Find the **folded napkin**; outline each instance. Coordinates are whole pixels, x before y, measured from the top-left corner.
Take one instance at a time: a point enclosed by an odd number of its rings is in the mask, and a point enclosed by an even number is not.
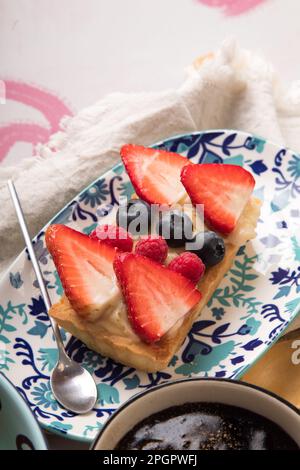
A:
[[[286,89],[282,87],[271,65],[258,55],[240,48],[232,39],[225,41],[217,52],[198,59],[187,71],[187,78],[179,89],[153,93],[124,94],[120,93],[111,94],[78,113],[75,117],[65,119],[61,124],[61,131],[52,136],[48,144],[37,146],[37,156],[22,160],[18,166],[0,168],[0,199],[1,203],[0,234],[0,275],[24,245],[6,185],[7,178],[13,177],[21,199],[27,221],[32,235],[38,232],[50,218],[96,177],[119,161],[119,150],[122,145],[129,142],[147,145],[176,134],[208,129],[223,128],[244,130],[264,137],[276,143],[300,151],[300,82],[294,83]]]

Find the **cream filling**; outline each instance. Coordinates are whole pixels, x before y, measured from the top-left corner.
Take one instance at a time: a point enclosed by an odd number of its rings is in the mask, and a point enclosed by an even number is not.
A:
[[[100,318],[96,321],[99,326],[103,329],[109,333],[113,335],[122,336],[131,338],[133,342],[141,342],[140,338],[135,334],[129,322],[127,312],[127,308],[121,296],[115,304],[113,308],[111,308],[102,314]]]
[[[226,241],[234,245],[240,246],[244,245],[247,241],[256,238],[256,227],[258,219],[260,215],[261,204],[262,204],[260,200],[256,198],[251,198],[247,204],[238,221],[234,231],[228,236],[227,235]]]
[[[128,319],[126,306],[121,296],[115,296],[114,304],[110,306],[109,310],[105,311],[101,308],[101,315],[95,322],[110,334],[114,335],[130,337],[133,342],[141,342],[140,338],[135,334]],[[225,244],[233,244],[238,247],[244,244],[249,240],[255,238],[256,234],[255,229],[260,213],[261,202],[255,198],[251,198],[242,213],[235,229],[228,237],[224,238]],[[195,217],[199,218],[196,223],[198,232],[201,227],[202,222],[202,230],[207,229],[196,212],[192,207],[185,212],[190,216],[195,226]],[[170,248],[166,263],[167,264],[179,253],[185,250],[183,248],[179,249]],[[115,214],[109,214],[102,223],[114,223],[115,218]],[[172,328],[177,329],[181,326],[183,319],[180,319]],[[115,287],[118,288],[116,283]]]
[[[86,261],[84,266],[85,272],[90,273],[90,278],[87,273],[87,278],[85,282],[87,288],[89,289],[90,295],[93,299],[95,304],[101,306],[101,311],[109,304],[112,302],[116,302],[120,299],[121,294],[116,282],[112,282],[111,278],[104,275],[100,272],[92,265]],[[89,282],[92,278],[94,282]]]

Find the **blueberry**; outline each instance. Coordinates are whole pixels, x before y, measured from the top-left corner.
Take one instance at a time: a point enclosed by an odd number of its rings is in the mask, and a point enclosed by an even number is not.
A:
[[[200,232],[196,234],[186,248],[187,250],[195,253],[203,262],[207,267],[215,265],[222,261],[224,257],[225,253],[225,244],[223,239],[218,235],[214,232],[210,231]],[[193,243],[195,245],[193,248]]]
[[[156,232],[165,239],[170,247],[180,247],[182,246],[193,237],[193,227],[191,219],[187,215],[180,211],[170,211],[166,212],[159,212],[159,219],[156,225]]]
[[[150,205],[146,202],[142,200],[138,199],[131,199],[125,203],[120,205],[117,212],[116,217],[116,221],[118,225],[128,231],[134,235],[139,235],[144,234],[149,232],[151,219],[151,209]]]

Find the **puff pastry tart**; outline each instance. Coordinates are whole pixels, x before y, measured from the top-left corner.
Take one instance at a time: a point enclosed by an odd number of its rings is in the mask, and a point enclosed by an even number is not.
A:
[[[81,340],[90,348],[123,364],[150,372],[164,369],[183,342],[194,322],[231,266],[239,246],[255,237],[255,230],[260,210],[260,202],[251,196],[254,186],[254,180],[251,174],[240,166],[220,164],[192,164],[185,157],[161,150],[156,150],[134,145],[125,145],[121,150],[121,157],[136,192],[136,197],[125,206],[129,216],[124,226],[118,211],[117,217],[104,226],[100,226],[89,236],[62,225],[50,225],[46,232],[46,243],[54,261],[64,289],[64,294],[58,303],[52,306],[50,314],[62,327]],[[142,207],[146,209],[147,230],[154,226],[150,222],[150,205],[158,206],[158,220],[151,234],[132,234],[129,220],[134,223],[140,215]],[[179,211],[187,204],[190,208],[188,214]],[[176,229],[188,226],[188,234]],[[201,238],[202,244],[195,243]]]

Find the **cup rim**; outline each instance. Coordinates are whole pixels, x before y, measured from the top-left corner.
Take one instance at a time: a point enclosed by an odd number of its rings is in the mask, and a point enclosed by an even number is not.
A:
[[[133,396],[124,403],[111,415],[97,435],[91,445],[89,450],[97,450],[96,447],[103,434],[120,413],[129,406],[133,403],[138,400],[142,397],[146,395],[154,392],[158,390],[178,383],[193,382],[220,382],[232,384],[236,386],[253,389],[271,397],[288,407],[300,417],[300,410],[294,405],[278,395],[259,386],[238,380],[236,380],[225,378],[210,378],[201,377],[197,378],[191,378],[179,379],[166,382],[160,384],[140,392]]]

